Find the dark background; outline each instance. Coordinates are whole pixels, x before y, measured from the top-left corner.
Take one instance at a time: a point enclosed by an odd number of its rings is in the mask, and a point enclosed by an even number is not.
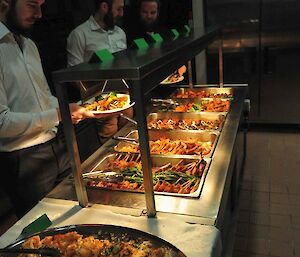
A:
[[[66,40],[70,32],[77,26],[88,19],[93,11],[93,0],[47,0],[42,8],[43,16],[41,20],[35,24],[32,32],[31,37],[37,45],[40,52],[42,62],[45,74],[51,89],[55,95],[55,92],[51,77],[51,73],[56,70],[66,67]],[[187,23],[192,7],[191,0],[162,0],[159,19],[159,23],[169,28],[174,28],[181,27]],[[124,15],[121,26],[122,28],[136,22],[136,0],[125,1]]]

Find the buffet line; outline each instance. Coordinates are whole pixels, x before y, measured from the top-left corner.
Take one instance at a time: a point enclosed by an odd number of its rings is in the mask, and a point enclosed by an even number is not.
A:
[[[215,88],[209,87],[207,88],[178,88],[169,98],[159,99],[151,99],[151,111],[147,118],[147,123],[152,166],[153,188],[155,194],[159,194],[186,197],[199,197],[213,157],[213,153],[219,137],[233,98],[233,88]],[[114,138],[118,142],[90,171],[83,174],[83,179],[87,188],[94,189],[105,189],[117,191],[138,192],[142,193],[144,190],[141,158],[137,130],[133,130],[128,133]]]

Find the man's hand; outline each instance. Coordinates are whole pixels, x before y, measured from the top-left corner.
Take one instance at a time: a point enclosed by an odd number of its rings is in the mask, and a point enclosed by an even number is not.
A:
[[[70,103],[69,106],[72,122],[73,124],[77,124],[82,120],[86,119],[87,118],[95,118],[97,119],[105,117],[112,115],[110,114],[95,114],[91,111],[87,111],[84,107],[77,105],[79,104],[74,103]],[[59,110],[57,110],[59,118],[60,122],[61,120],[61,115]]]
[[[84,107],[80,106],[79,105],[75,103],[74,103],[69,104],[69,105],[72,121],[73,124],[76,124],[83,120],[87,118],[95,118],[97,119],[106,117],[111,115],[113,114],[95,114],[91,111],[87,111]]]

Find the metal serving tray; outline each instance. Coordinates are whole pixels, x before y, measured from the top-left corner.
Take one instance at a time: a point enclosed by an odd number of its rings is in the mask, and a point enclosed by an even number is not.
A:
[[[216,129],[176,129],[176,131],[180,130],[189,131],[217,131],[221,131],[226,117],[226,113],[224,114],[210,112],[196,113],[190,113],[166,112],[159,112],[157,113],[150,113],[147,118],[147,122],[154,122],[158,120],[163,120],[167,119],[167,120],[171,119],[182,120],[190,120],[197,121],[201,120],[216,121],[220,121],[220,126]],[[163,129],[149,128],[148,126],[148,129],[155,130],[163,130],[161,131],[168,130],[174,130],[172,129]]]
[[[202,142],[211,142],[212,144],[211,150],[209,154],[203,155],[203,156],[210,159],[216,146],[219,135],[219,132],[194,131],[172,130],[165,131],[155,130],[149,130],[149,140],[152,141],[158,140],[162,138],[168,138],[172,140],[185,140],[194,139],[198,140]],[[121,149],[124,147],[127,147],[131,145],[130,141],[129,143],[124,141],[117,144],[114,149],[118,152],[125,152]],[[167,154],[163,155],[166,156],[176,156],[180,158],[184,157],[187,158],[201,158],[201,156],[196,154],[192,155]],[[138,132],[137,130],[133,130],[125,137],[130,138],[132,138],[138,140]],[[151,154],[154,155],[158,155],[156,154]]]
[[[198,186],[197,190],[193,192],[188,194],[176,193],[162,192],[154,191],[155,194],[164,195],[176,196],[183,197],[189,197],[196,198],[200,196],[209,167],[211,162],[211,158],[202,158],[205,160],[206,164],[201,177]],[[151,159],[152,163],[152,167],[160,167],[170,163],[170,164],[175,165],[181,160],[183,160],[185,164],[200,161],[199,159],[189,158],[184,158],[180,157],[180,158],[173,156],[169,156],[163,155],[165,156],[152,156]],[[94,168],[93,168],[91,172],[84,174],[86,179],[90,174],[92,178],[94,172],[99,171],[107,171],[107,168],[111,162],[115,160],[120,153],[116,153],[105,156]],[[131,192],[144,193],[143,191],[131,189],[108,188],[93,186],[87,186],[88,188],[95,189],[120,191]],[[137,156],[137,154],[130,154],[133,156]]]
[[[224,99],[233,99],[234,93],[234,92],[233,88],[225,87],[227,88],[211,87],[198,87],[196,88],[178,88],[171,96],[171,98],[177,98],[181,99],[190,98],[194,99],[197,98],[209,98],[218,97]],[[200,94],[202,92],[209,94],[211,96],[206,96],[200,97],[202,96],[196,96],[194,97],[190,95],[188,95],[188,92],[192,92]],[[177,97],[178,92],[186,96],[184,97]],[[231,96],[227,97],[229,96],[222,96],[222,94],[226,94]],[[215,96],[218,95],[220,96]]]
[[[200,106],[203,102],[212,101],[213,101],[213,98],[196,98],[192,99],[186,98],[180,99],[176,98],[174,99],[163,99],[164,102],[158,103],[160,102],[154,103],[153,103],[151,108],[151,112],[164,112],[183,113],[193,113],[197,114],[208,113],[227,114],[230,109],[230,105],[228,111],[219,112],[215,111],[208,111],[201,109],[203,110],[181,112],[179,111],[175,111],[176,106],[181,105],[183,105],[191,103],[196,104],[200,104]],[[222,102],[227,101],[231,101],[231,99],[221,99]],[[172,103],[168,103],[168,101],[172,101]],[[158,99],[153,99],[156,100]]]

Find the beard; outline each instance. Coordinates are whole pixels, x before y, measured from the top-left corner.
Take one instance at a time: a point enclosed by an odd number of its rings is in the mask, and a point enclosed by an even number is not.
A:
[[[107,29],[109,30],[113,30],[115,25],[115,21],[111,10],[109,10],[105,15],[103,19],[103,20],[105,24]]]
[[[26,37],[28,37],[32,29],[33,28],[26,28],[22,27],[16,17],[17,17],[17,14],[15,6],[16,2],[17,1],[11,1],[11,5],[9,10],[6,15],[6,24],[9,30],[13,33],[17,35],[22,35]]]

